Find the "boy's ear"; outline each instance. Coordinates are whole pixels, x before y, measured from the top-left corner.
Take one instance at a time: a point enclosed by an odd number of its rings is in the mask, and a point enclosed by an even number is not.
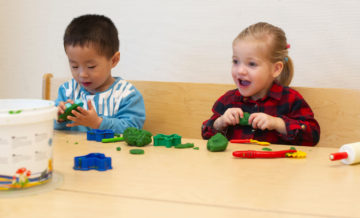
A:
[[[279,61],[274,64],[273,75],[271,75],[275,78],[278,77],[281,73],[284,67],[284,66],[283,62]]]
[[[119,51],[115,53],[111,59],[112,63],[112,68],[113,68],[119,63],[120,59],[120,52]]]

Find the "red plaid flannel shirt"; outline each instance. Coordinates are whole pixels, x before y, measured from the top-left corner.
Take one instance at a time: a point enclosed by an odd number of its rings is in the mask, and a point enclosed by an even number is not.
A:
[[[313,146],[317,144],[320,138],[320,127],[318,123],[314,118],[314,114],[309,106],[300,94],[296,91],[288,87],[284,87],[276,83],[274,83],[269,92],[264,98],[255,101],[247,97],[243,97],[237,89],[228,91],[216,101],[212,109],[213,113],[210,119],[203,122],[202,129],[202,136],[204,139],[208,139],[218,132],[213,126],[214,121],[219,117],[224,114],[227,109],[235,107],[241,108],[245,112],[253,113],[258,112],[262,112],[273,116],[282,118],[285,122],[286,125],[287,135],[281,134],[274,130],[264,130],[254,129],[250,126],[242,126],[238,125],[234,126],[228,126],[222,133],[229,139],[253,139],[261,141],[266,141],[275,144],[289,144]]]

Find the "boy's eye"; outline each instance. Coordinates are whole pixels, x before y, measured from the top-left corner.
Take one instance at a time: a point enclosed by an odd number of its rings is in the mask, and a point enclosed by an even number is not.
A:
[[[89,69],[93,69],[97,66],[88,66]]]
[[[238,64],[238,61],[236,60],[232,60],[233,65],[234,64]]]
[[[77,66],[72,66],[72,69],[77,69],[79,67]]]

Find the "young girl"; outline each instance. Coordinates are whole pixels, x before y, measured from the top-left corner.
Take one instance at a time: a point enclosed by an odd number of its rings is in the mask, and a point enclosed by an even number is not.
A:
[[[218,132],[223,134],[229,139],[255,139],[261,141],[265,141],[276,144],[289,144],[315,146],[318,142],[320,137],[320,128],[318,122],[314,119],[314,115],[309,106],[298,92],[288,87],[293,76],[293,66],[292,61],[288,55],[289,46],[287,42],[285,34],[282,29],[267,23],[261,22],[250,26],[241,32],[233,41],[232,74],[233,79],[238,89],[228,91],[216,101],[212,109],[213,113],[209,120],[204,121],[202,127],[202,137],[206,140]],[[248,120],[248,126],[239,125],[239,120],[244,117],[245,112],[251,113]]]

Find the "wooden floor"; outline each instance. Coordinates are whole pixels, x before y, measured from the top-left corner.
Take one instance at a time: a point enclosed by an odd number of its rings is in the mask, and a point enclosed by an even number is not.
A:
[[[79,133],[69,133],[56,131],[54,138],[54,170],[64,177],[63,184],[54,190],[26,196],[11,198],[0,198],[0,217],[147,217],[338,217],[360,217],[360,213],[356,205],[360,200],[360,165],[351,166],[329,161],[328,155],[338,149],[321,147],[296,147],[300,150],[307,152],[308,157],[304,159],[283,158],[279,159],[239,159],[231,157],[234,150],[261,150],[262,146],[242,144],[230,144],[225,152],[210,152],[206,150],[206,141],[195,139],[183,139],[183,142],[193,142],[200,150],[167,148],[149,145],[143,148],[145,155],[129,155],[129,147],[123,142],[105,144],[86,140],[86,135]],[[81,156],[92,152],[99,152],[111,157],[113,169],[105,172],[93,171],[77,171],[72,169],[75,156]],[[279,145],[270,145],[273,150],[287,149],[291,146]],[[121,152],[115,149],[121,146]]]

